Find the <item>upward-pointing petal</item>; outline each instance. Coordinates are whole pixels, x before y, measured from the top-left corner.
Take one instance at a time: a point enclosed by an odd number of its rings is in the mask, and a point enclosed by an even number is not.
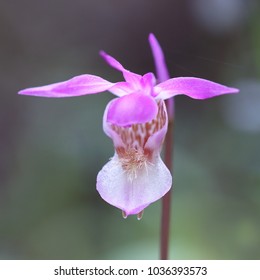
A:
[[[94,94],[102,92],[107,90],[114,86],[115,84],[105,80],[98,76],[85,74],[83,75],[77,76],[69,80],[62,82],[52,84],[38,87],[28,88],[20,91],[17,93],[24,95],[29,95],[45,97],[59,98],[60,97],[70,97],[90,94]]]
[[[156,68],[157,70],[157,77],[159,81],[160,82],[164,81],[168,79],[169,79],[169,75],[166,64],[164,56],[164,54],[160,45],[155,36],[151,33],[149,36],[149,41],[152,51]]]
[[[112,67],[122,72],[125,71],[127,71],[122,65],[121,63],[111,56],[109,55],[104,51],[101,51],[99,52],[102,58]]]
[[[183,94],[192,98],[197,99],[205,99],[214,97],[220,95],[224,94],[237,93],[239,90],[235,88],[231,88],[211,81],[203,79],[191,77],[181,77],[177,78],[173,78],[159,84],[155,88],[155,92],[159,95],[156,97],[163,99],[167,99],[174,96]]]
[[[140,81],[142,77],[141,75],[134,73],[124,68],[116,59],[109,55],[105,52],[104,51],[100,51],[100,54],[105,61],[112,67],[122,72],[123,75],[126,81],[132,85],[135,90],[138,90],[140,87]]]

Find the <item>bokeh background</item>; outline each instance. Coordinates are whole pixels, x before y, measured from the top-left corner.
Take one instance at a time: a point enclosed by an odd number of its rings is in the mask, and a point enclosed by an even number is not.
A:
[[[174,190],[172,196],[171,238],[170,259],[260,259],[260,38],[259,0],[107,0],[44,0],[1,0],[0,5],[0,224],[0,259],[157,259],[159,255],[159,245],[161,202],[157,202],[147,208],[141,221],[132,216],[124,221],[120,211],[102,201],[95,188],[96,174],[114,153],[112,144],[102,131],[102,116],[105,106],[112,97],[109,93],[65,99],[48,99],[16,95],[19,89],[61,81],[83,73],[89,73],[99,75],[111,81],[120,81],[121,74],[108,67],[97,54],[101,48],[115,57],[130,70],[143,74],[149,71],[154,71],[152,58],[147,39],[149,32],[156,34],[164,50],[171,76],[196,76],[239,88],[241,93],[203,101],[194,100],[181,96],[176,97],[174,165]]]

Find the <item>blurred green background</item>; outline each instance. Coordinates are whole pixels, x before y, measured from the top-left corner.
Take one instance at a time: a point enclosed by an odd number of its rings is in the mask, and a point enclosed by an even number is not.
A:
[[[61,81],[83,73],[99,75],[111,81],[121,81],[121,75],[107,66],[97,53],[102,49],[116,57],[126,68],[141,74],[154,70],[152,58],[147,39],[150,32],[155,34],[164,49],[171,76],[197,76],[241,89],[238,95],[222,96],[211,100],[199,101],[180,96],[176,98],[175,142],[174,155],[174,189],[172,195],[171,241],[170,259],[260,259],[260,34],[259,1],[247,0],[134,0],[128,1],[46,0],[0,1],[0,132],[0,259],[157,259],[159,255],[159,245],[161,202],[157,202],[147,208],[140,222],[133,215],[124,221],[119,210],[105,203],[99,196],[95,188],[96,174],[114,153],[112,143],[102,131],[102,117],[105,106],[113,96],[109,93],[65,99],[48,99],[16,95],[19,89]]]

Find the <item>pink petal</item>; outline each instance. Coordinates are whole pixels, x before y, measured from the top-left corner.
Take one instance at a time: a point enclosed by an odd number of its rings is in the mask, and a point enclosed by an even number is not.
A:
[[[136,91],[135,89],[130,83],[126,82],[116,82],[114,86],[109,89],[110,92],[120,97]]]
[[[219,95],[233,93],[237,93],[238,89],[229,87],[210,81],[203,79],[191,77],[181,77],[179,78],[173,78],[159,84],[155,87],[155,91],[158,95],[158,98],[165,99],[178,95],[183,94],[195,99],[205,99],[214,97]]]
[[[157,70],[157,76],[159,81],[163,81],[169,79],[169,75],[167,67],[165,61],[164,54],[159,43],[154,35],[155,34],[150,34],[149,37],[149,41],[152,51],[155,63],[155,67]]]
[[[147,73],[143,76],[142,77],[140,82],[141,84],[141,89],[143,94],[149,95],[153,96],[153,89],[156,83],[156,79],[153,73]]]
[[[158,115],[159,113],[159,120],[156,121],[159,121],[162,125],[164,122],[164,125],[149,137],[144,147],[146,150],[157,151],[157,153],[159,153],[163,144],[165,136],[167,132],[168,128],[168,117],[166,107],[164,101],[161,100],[159,104],[160,107]]]
[[[145,95],[149,95],[153,96],[153,88],[156,83],[156,79],[153,73],[148,73],[141,77],[140,81],[138,81],[138,86],[137,84],[133,84],[129,82],[117,82],[113,87],[109,89],[110,92],[120,97],[137,91],[143,91],[141,92]]]
[[[101,51],[99,52],[102,58],[112,67],[122,72],[127,71],[122,65],[122,64],[117,61],[116,59],[109,55],[104,51]]]
[[[101,92],[108,90],[114,86],[114,84],[103,79],[97,76],[84,74],[86,75],[77,76],[71,79],[66,81],[38,87],[30,88],[19,91],[19,94],[25,95],[29,95],[47,97],[56,97],[54,98],[63,97],[67,97],[78,96],[82,95],[93,94]]]
[[[123,67],[117,60],[103,51],[100,51],[100,54],[107,63],[112,67],[122,72],[124,77],[126,81],[134,86],[135,90],[138,90],[140,87],[140,81],[142,76],[138,74],[131,72]]]
[[[167,193],[171,187],[172,183],[172,178],[170,172],[162,161],[159,155],[153,164],[148,163],[146,167],[138,172],[137,176],[133,180],[128,178],[127,172],[122,167],[119,159],[116,154],[102,169],[97,176],[97,190],[103,199],[110,204],[124,211],[128,215],[137,214],[150,204],[159,199]]]
[[[116,99],[112,99],[107,105],[104,112],[103,119],[103,129],[106,135],[112,139],[115,147],[122,147],[124,146],[124,142],[123,144],[122,140],[118,134],[113,130],[111,126],[107,121],[107,117],[110,106],[115,100]]]
[[[144,123],[152,120],[157,114],[158,108],[156,101],[151,97],[147,95],[140,93],[131,93],[133,94],[126,95],[117,99],[113,100],[110,104],[107,115],[107,122],[121,126],[126,126],[139,123]]]

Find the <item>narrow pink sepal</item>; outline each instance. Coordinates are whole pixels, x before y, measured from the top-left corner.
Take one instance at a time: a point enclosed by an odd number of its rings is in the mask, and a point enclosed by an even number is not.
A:
[[[123,75],[126,81],[130,83],[136,90],[140,87],[140,81],[142,77],[141,75],[134,73],[124,68],[121,63],[119,63],[116,59],[109,55],[105,52],[104,51],[100,51],[100,54],[105,61],[112,67],[122,72]]]
[[[155,64],[155,67],[157,71],[157,77],[160,82],[165,80],[169,79],[169,75],[166,64],[164,54],[160,45],[154,34],[151,33],[148,38],[153,55]]]
[[[122,71],[126,71],[126,70],[119,61],[118,61],[113,57],[109,55],[104,51],[103,50],[99,52],[100,55],[107,63],[108,64],[112,67],[119,71],[124,72]]]
[[[123,81],[124,82],[120,82],[114,83],[116,84],[107,91],[109,91],[114,94],[120,97],[131,93],[136,91],[136,90],[130,83]]]
[[[192,98],[197,99],[205,99],[214,97],[219,95],[226,94],[237,93],[239,90],[235,88],[231,88],[214,82],[199,78],[189,77],[181,77],[177,78],[173,78],[159,84],[155,86],[155,91],[158,95],[157,97],[161,99],[167,99],[174,96],[183,94]]]
[[[90,94],[94,94],[102,92],[108,90],[115,84],[105,80],[98,76],[85,74],[83,75],[77,76],[69,80],[62,82],[52,84],[38,87],[30,88],[25,89],[18,92],[18,94],[27,95],[55,98],[64,97],[70,97]]]
[[[149,122],[156,117],[158,111],[158,107],[156,101],[151,97],[147,95],[140,93],[133,93],[119,98],[114,100],[110,105],[108,109],[107,118],[107,122],[121,126],[128,126],[133,124]]]

